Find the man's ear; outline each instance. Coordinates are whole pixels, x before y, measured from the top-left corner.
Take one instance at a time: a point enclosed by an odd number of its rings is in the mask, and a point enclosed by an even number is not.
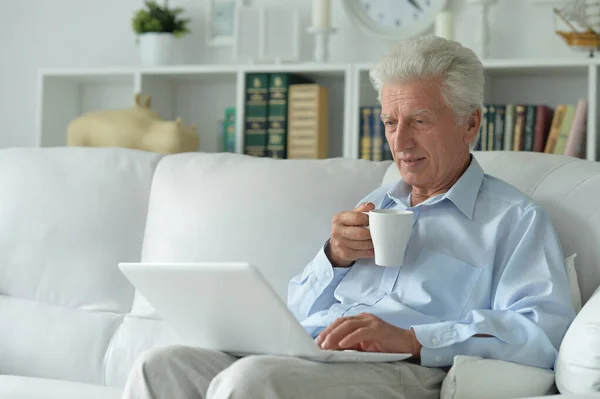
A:
[[[467,118],[466,125],[466,130],[464,135],[464,139],[465,143],[470,143],[476,138],[478,133],[480,129],[482,112],[480,106]]]

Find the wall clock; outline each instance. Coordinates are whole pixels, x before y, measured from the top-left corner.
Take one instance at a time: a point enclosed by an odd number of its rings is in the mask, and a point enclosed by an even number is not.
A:
[[[363,31],[380,39],[389,40],[396,40],[420,35],[432,27],[437,14],[445,8],[447,0],[343,0],[344,8],[348,17],[352,23],[359,26]]]

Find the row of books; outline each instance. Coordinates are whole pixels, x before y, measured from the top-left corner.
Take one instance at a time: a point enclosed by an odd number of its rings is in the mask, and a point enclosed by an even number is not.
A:
[[[274,87],[280,87],[267,97],[265,88],[255,97],[246,102],[246,110],[250,106],[251,115],[247,114],[244,133],[246,137],[245,154],[278,158],[325,158],[327,154],[327,94],[325,88],[315,84],[289,84],[285,90],[282,84],[273,82]],[[587,101],[581,98],[576,105],[560,104],[554,109],[546,105],[538,104],[484,104],[479,139],[474,149],[481,151],[506,150],[543,152],[584,158],[587,114]],[[361,106],[360,111],[360,158],[375,161],[392,160],[392,155],[385,137],[384,125],[380,118],[381,108],[377,106]],[[236,107],[226,107],[224,118],[217,123],[222,151],[235,153]],[[261,80],[256,86],[262,86],[265,80]]]
[[[587,123],[587,101],[581,98],[576,105],[568,104],[560,104],[553,108],[543,104],[485,104],[482,113],[482,121],[480,129],[480,137],[474,149],[482,151],[491,151],[502,150],[543,152],[585,158],[585,142]]]
[[[359,157],[366,160],[379,161],[392,160],[392,154],[388,143],[385,137],[384,125],[380,118],[381,112],[381,107],[377,106],[360,106],[360,112]]]
[[[243,129],[244,139],[244,153],[252,156],[284,159],[315,158],[326,158],[328,153],[328,90],[304,76],[292,73],[247,73],[245,100],[245,112]]]
[[[576,105],[568,104],[558,104],[555,109],[543,104],[485,104],[483,108],[479,139],[474,149],[478,151],[497,151],[502,150],[543,152],[585,158],[585,154],[587,119],[587,103],[586,99],[580,99]],[[363,159],[376,161],[391,160],[392,156],[389,146],[385,137],[385,128],[380,118],[381,108],[377,106],[361,106],[360,111],[359,157]]]

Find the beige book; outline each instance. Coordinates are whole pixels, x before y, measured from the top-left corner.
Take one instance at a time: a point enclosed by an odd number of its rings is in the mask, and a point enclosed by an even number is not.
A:
[[[546,143],[544,151],[546,153],[554,153],[556,145],[560,135],[561,128],[566,112],[567,106],[563,104],[559,104],[556,108]]]
[[[563,155],[565,151],[567,142],[571,128],[575,112],[576,107],[573,105],[567,105],[566,110],[563,121],[560,128],[560,133],[554,149],[554,154]]]
[[[295,84],[290,86],[288,100],[288,125],[287,129],[288,133],[288,159],[323,159],[328,157],[328,92],[326,87],[315,84]]]
[[[564,155],[582,158],[585,158],[586,133],[587,127],[588,102],[584,99],[580,99],[578,102],[572,124],[571,130],[567,139],[566,149]]]
[[[514,112],[515,108],[514,104],[507,104],[505,111],[504,137],[503,150],[509,151],[513,149],[513,145],[514,121]]]

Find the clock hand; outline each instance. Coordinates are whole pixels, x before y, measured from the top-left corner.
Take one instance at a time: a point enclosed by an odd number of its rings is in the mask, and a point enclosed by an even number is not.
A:
[[[407,0],[413,7],[422,12],[423,12],[423,10],[419,4],[418,4],[416,0]]]

